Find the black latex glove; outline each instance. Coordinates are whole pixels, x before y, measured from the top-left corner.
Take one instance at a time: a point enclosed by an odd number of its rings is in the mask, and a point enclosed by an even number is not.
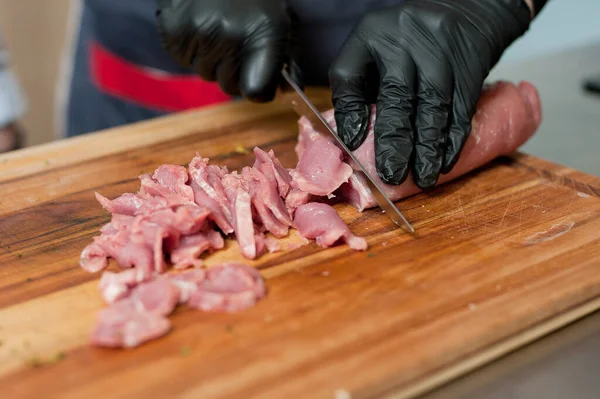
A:
[[[289,71],[297,83],[302,86],[300,72],[294,61],[295,49],[299,47],[295,31],[296,20],[290,11],[286,0],[157,0],[156,19],[163,46],[185,67],[190,68],[206,81],[217,81],[224,92],[232,96],[241,95],[252,101],[265,102],[272,100],[281,81],[281,70],[284,64],[290,64]]]
[[[456,163],[462,148],[470,132],[472,119],[485,79],[505,49],[528,29],[531,17],[529,7],[521,0],[409,0],[399,6],[377,10],[365,16],[350,35],[330,70],[336,124],[341,137],[350,149],[357,149],[365,138],[370,109],[367,104],[377,103],[377,120],[375,126],[375,149],[378,174],[385,183],[399,184],[406,180],[408,173],[412,168],[415,182],[421,189],[435,186],[440,173],[448,173]]]

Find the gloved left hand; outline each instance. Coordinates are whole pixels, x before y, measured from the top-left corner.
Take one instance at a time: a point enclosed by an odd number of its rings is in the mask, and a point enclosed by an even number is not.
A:
[[[399,6],[380,9],[366,15],[350,35],[330,70],[330,80],[337,127],[340,137],[351,150],[358,148],[366,138],[370,104],[376,102],[377,116],[375,127],[375,150],[378,175],[388,184],[399,184],[405,181],[411,168],[416,185],[428,189],[436,184],[440,173],[448,173],[456,163],[471,128],[471,121],[485,79],[506,48],[527,30],[531,19],[531,11],[523,0],[408,0]]]

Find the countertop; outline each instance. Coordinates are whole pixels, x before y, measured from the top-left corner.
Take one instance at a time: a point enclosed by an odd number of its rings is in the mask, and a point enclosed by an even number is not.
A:
[[[521,399],[600,398],[600,380],[597,376],[597,371],[600,367],[600,312],[596,312],[493,363],[422,397],[429,399],[497,399],[502,398]],[[596,175],[600,175],[600,161],[597,154],[600,144],[600,95],[583,92],[582,84],[585,79],[594,76],[600,76],[600,43],[594,45],[581,47],[543,57],[530,61],[498,66],[490,75],[490,80],[503,79],[516,81],[527,80],[535,84],[542,96],[543,122],[537,135],[522,148],[524,152]]]

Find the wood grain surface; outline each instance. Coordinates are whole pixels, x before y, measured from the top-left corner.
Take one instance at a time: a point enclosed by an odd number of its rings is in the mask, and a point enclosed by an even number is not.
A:
[[[376,210],[360,213],[348,206],[337,206],[354,233],[368,237],[369,252],[352,252],[345,245],[324,250],[311,243],[290,251],[267,255],[249,264],[259,268],[267,281],[269,295],[254,308],[235,314],[213,314],[181,308],[172,316],[174,330],[164,338],[130,351],[91,348],[88,341],[96,312],[103,307],[97,288],[98,275],[88,274],[77,265],[80,252],[109,216],[94,199],[94,190],[110,198],[139,188],[138,175],[165,163],[186,164],[197,152],[233,169],[253,162],[252,146],[274,150],[287,167],[295,164],[296,115],[282,104],[253,105],[244,102],[158,119],[0,156],[0,390],[2,398],[92,398],[345,398],[409,397],[425,391],[600,307],[600,179],[525,155],[502,158],[454,182],[398,203],[418,232],[413,236],[404,232]],[[242,260],[236,244],[229,242],[226,250],[206,258],[208,267],[226,260]],[[327,93],[314,91],[310,94],[322,108],[327,105]],[[293,232],[286,241],[300,241]]]

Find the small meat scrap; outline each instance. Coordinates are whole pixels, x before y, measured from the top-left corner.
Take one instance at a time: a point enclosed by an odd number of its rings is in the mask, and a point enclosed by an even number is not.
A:
[[[206,273],[206,278],[201,282],[197,291],[191,294],[188,304],[192,307],[206,311],[217,311],[234,312],[246,309],[252,306],[260,299],[265,296],[266,290],[263,279],[256,269],[240,264],[231,263],[211,268]]]
[[[313,202],[301,206],[297,209],[295,214],[294,225],[303,237],[311,239],[316,239],[317,244],[323,247],[328,247],[332,246],[341,239],[345,241],[352,249],[363,251],[367,249],[368,245],[365,239],[352,234],[350,230],[340,217],[334,208],[326,204]]]
[[[108,266],[108,255],[97,243],[93,242],[85,247],[80,256],[80,264],[82,268],[91,273],[95,273],[100,271],[104,269]]]
[[[276,157],[273,150],[271,150],[267,153],[256,146],[254,152],[256,159],[254,167],[262,171],[268,176],[273,176],[276,180],[280,196],[285,198],[289,192],[292,178],[289,172]]]
[[[131,216],[134,216],[138,210],[142,207],[144,200],[135,194],[131,193],[126,193],[117,198],[113,200],[106,198],[96,192],[95,194],[96,198],[101,205],[105,209],[109,212],[113,214],[119,214]]]

